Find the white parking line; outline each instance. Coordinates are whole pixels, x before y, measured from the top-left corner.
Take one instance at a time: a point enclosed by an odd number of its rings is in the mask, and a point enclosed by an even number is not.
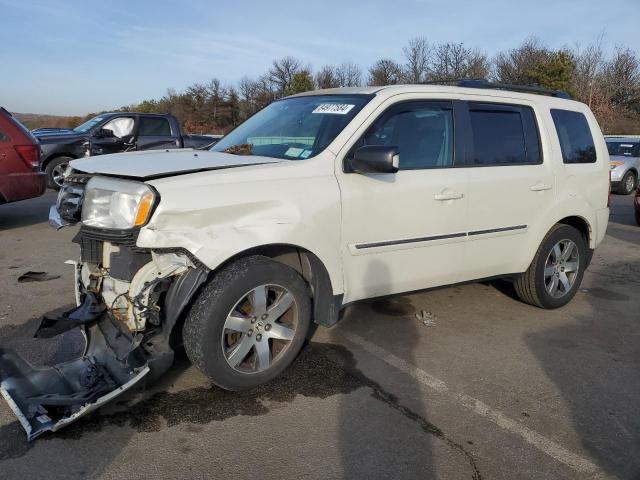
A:
[[[344,338],[381,360],[415,379],[423,385],[445,395],[458,404],[489,420],[507,432],[517,435],[527,442],[546,454],[577,471],[589,474],[602,473],[597,465],[586,459],[568,450],[560,445],[503,414],[471,396],[451,391],[446,383],[376,345],[353,333],[345,333]]]

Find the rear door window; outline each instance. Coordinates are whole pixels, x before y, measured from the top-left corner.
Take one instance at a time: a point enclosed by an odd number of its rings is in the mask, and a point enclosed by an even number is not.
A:
[[[563,160],[564,164],[577,163],[592,163],[596,162],[596,151],[592,135],[586,118],[582,113],[558,109],[551,109],[551,113],[555,126],[561,148]]]
[[[158,117],[141,117],[138,136],[141,137],[172,137],[169,122],[166,118]]]
[[[469,164],[478,166],[519,165],[541,163],[540,144],[538,131],[534,113],[530,107],[506,105],[477,102],[469,102],[469,120],[473,147]]]

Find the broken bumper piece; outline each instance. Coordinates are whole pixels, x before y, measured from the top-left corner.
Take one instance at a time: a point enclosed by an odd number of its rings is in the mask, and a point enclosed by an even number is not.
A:
[[[140,340],[122,331],[107,314],[89,326],[82,326],[88,343],[84,355],[77,359],[50,367],[35,367],[11,351],[0,349],[0,391],[26,431],[29,441],[48,431],[56,431],[114,399],[147,377],[151,370],[150,363],[139,346]],[[172,362],[161,362],[165,371]],[[51,328],[52,319],[48,319],[47,327]],[[60,318],[60,322],[68,322],[68,318]]]

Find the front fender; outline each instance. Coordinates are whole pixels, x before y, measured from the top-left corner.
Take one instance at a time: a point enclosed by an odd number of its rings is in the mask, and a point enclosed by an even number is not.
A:
[[[184,248],[212,271],[227,260],[244,251],[258,247],[277,244],[291,245],[310,251],[324,264],[329,275],[335,294],[343,293],[343,281],[340,260],[340,195],[334,175],[327,175],[288,179],[273,178],[244,184],[219,183],[220,171],[213,185],[201,177],[196,181],[187,181],[184,176],[154,186],[159,190],[161,201],[150,223],[140,231],[136,244],[140,247],[153,249],[166,248]]]

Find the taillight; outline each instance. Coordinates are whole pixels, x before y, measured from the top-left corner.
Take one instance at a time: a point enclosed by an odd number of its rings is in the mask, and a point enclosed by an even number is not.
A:
[[[608,195],[607,204],[607,208],[609,208],[611,203],[611,172],[609,169],[609,180]]]
[[[14,147],[17,152],[26,165],[34,170],[39,168],[40,164],[40,149],[38,145],[16,145]]]

